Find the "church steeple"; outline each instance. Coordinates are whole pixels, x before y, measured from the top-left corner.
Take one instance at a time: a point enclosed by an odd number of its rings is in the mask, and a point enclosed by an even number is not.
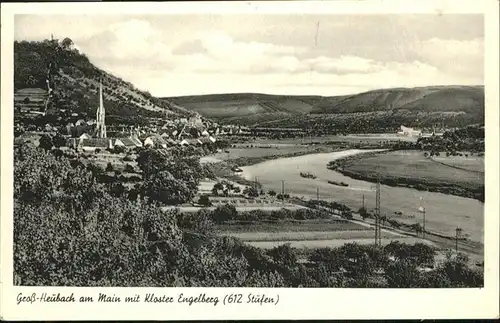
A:
[[[97,111],[97,137],[102,138],[106,138],[107,136],[106,132],[105,115],[105,110],[103,104],[103,97],[102,82],[100,82],[99,94],[100,104]]]

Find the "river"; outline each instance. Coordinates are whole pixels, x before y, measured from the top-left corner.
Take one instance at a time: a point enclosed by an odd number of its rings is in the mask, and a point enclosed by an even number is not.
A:
[[[364,196],[365,206],[369,211],[375,209],[375,183],[352,179],[335,171],[328,170],[326,166],[329,161],[366,152],[371,152],[380,150],[360,150],[352,149],[338,152],[313,154],[295,157],[275,159],[249,166],[242,167],[242,176],[249,180],[256,180],[261,183],[265,190],[274,190],[279,193],[282,188],[282,181],[284,180],[285,193],[304,198],[315,198],[319,192],[319,199],[342,202],[357,211],[362,205]],[[484,204],[477,200],[439,193],[431,192],[424,192],[409,188],[381,185],[381,213],[402,222],[411,223],[423,223],[422,214],[417,211],[421,205],[426,208],[426,230],[454,236],[456,227],[462,228],[464,234],[474,241],[483,243],[484,229]],[[301,177],[300,172],[309,172],[317,176],[316,180]],[[344,187],[328,184],[328,180],[347,183],[349,187]],[[403,212],[402,216],[395,215],[397,211]]]

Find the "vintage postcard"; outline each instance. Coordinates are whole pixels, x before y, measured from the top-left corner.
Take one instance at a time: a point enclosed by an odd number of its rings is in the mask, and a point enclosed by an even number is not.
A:
[[[224,319],[293,319],[498,318],[499,201],[498,0],[478,1],[356,1],[2,4],[1,211],[1,317],[10,320],[131,319],[135,320]]]

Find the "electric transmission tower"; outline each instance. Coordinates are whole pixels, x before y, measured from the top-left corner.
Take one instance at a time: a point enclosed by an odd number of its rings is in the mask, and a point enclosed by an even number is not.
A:
[[[376,211],[375,218],[375,244],[379,246],[381,246],[381,229],[380,225],[381,221],[380,216],[380,180],[378,176],[377,178],[376,193],[376,206],[375,213]]]

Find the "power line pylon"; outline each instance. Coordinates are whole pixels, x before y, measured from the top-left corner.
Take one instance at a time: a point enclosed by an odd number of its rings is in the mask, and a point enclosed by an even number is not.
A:
[[[375,212],[376,210],[375,219],[375,244],[381,246],[381,234],[380,221],[381,223],[380,216],[380,180],[378,176],[377,178],[376,193],[376,207]]]

